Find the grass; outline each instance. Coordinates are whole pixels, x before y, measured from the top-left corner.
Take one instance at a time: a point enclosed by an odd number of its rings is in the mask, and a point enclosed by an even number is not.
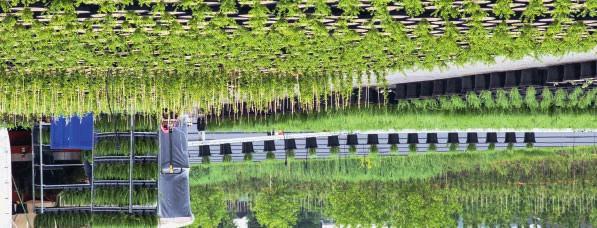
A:
[[[158,221],[156,216],[146,215],[130,215],[122,213],[97,213],[93,214],[87,213],[46,213],[35,216],[35,227],[42,228],[69,227],[69,228],[82,227],[98,227],[102,228],[105,227],[138,228],[157,227]]]
[[[96,156],[123,156],[129,154],[130,141],[128,137],[105,137],[99,139],[95,145],[95,149],[94,152]],[[136,137],[135,142],[135,155],[156,155],[159,149],[158,146],[157,138],[153,137]]]
[[[98,187],[95,189],[94,206],[110,206],[121,207],[128,206],[128,198],[129,190],[125,187],[114,188],[110,187]],[[69,207],[90,206],[91,200],[91,192],[89,188],[84,190],[65,190],[59,193],[60,199],[59,203],[61,207]],[[155,206],[157,202],[157,190],[149,188],[136,188],[133,192],[133,205],[144,206]]]
[[[94,172],[94,176],[96,180],[128,180],[129,176],[129,163],[122,163],[109,164],[101,163],[95,166]],[[132,175],[134,180],[155,180],[158,175],[158,166],[154,163],[145,163],[141,164],[135,164]]]
[[[407,180],[423,180],[450,173],[471,171],[492,172],[496,174],[496,179],[508,179],[513,177],[506,175],[509,170],[520,170],[523,176],[546,166],[542,164],[548,164],[554,176],[570,177],[570,172],[559,172],[561,168],[573,166],[597,176],[597,169],[583,168],[597,165],[597,152],[594,146],[573,149],[563,148],[547,148],[539,149],[527,148],[518,150],[475,152],[446,152],[414,153],[407,156],[372,156],[362,157],[352,156],[344,158],[305,160],[296,160],[292,159],[285,163],[285,161],[272,160],[255,163],[251,162],[202,164],[193,166],[190,176],[191,185],[196,185],[226,183],[234,183],[261,178],[270,178],[293,181],[340,181],[355,182],[367,180],[392,181]]]
[[[579,129],[597,129],[597,113],[565,113],[559,114],[531,113],[494,113],[490,114],[462,113],[401,113],[390,110],[381,109],[351,110],[305,115],[301,114],[278,116],[268,119],[243,119],[235,121],[230,120],[218,123],[210,123],[209,128],[213,131],[269,131],[276,129],[287,131],[347,131],[380,130],[421,129],[448,129],[497,128],[530,129],[537,128],[560,129],[566,128]]]

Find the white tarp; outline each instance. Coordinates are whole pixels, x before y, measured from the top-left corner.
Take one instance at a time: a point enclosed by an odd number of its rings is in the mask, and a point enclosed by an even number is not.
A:
[[[11,163],[11,153],[8,132],[6,128],[0,128],[0,227],[12,227],[12,186]]]

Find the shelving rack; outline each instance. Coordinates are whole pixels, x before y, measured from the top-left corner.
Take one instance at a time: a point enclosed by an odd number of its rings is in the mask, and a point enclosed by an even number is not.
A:
[[[39,189],[41,204],[39,208],[35,208],[36,212],[42,214],[48,212],[116,212],[147,215],[157,213],[157,200],[155,206],[142,206],[133,204],[133,189],[140,186],[157,189],[157,176],[152,180],[137,180],[133,179],[133,166],[138,163],[143,162],[156,162],[155,168],[158,169],[157,161],[159,152],[155,151],[155,155],[135,155],[135,138],[140,137],[149,137],[155,139],[157,145],[157,132],[134,132],[135,127],[134,118],[131,118],[130,131],[124,132],[94,133],[94,137],[93,141],[94,145],[100,140],[106,137],[120,137],[124,138],[128,137],[130,145],[128,155],[122,156],[106,156],[96,155],[95,147],[91,152],[91,174],[88,183],[62,184],[45,184],[43,181],[43,174],[42,170],[55,169],[67,167],[82,167],[86,165],[82,162],[77,164],[45,164],[43,158],[43,153],[36,154],[35,148],[32,154],[33,156],[32,165],[35,171],[33,173],[33,196],[35,199],[35,190]],[[45,207],[43,200],[45,190],[82,190],[84,189],[90,189],[90,202],[89,206],[50,207]],[[96,187],[113,187],[117,188],[128,187],[128,206],[120,207],[95,205],[95,193]],[[104,180],[96,179],[96,165],[101,163],[108,164],[125,163],[129,163],[129,174],[128,179],[122,180]],[[49,145],[42,145],[41,141],[43,132],[50,124],[40,122],[35,128],[40,132],[33,131],[33,146],[38,148],[42,152],[49,151]],[[36,184],[35,180],[38,170],[40,182]],[[37,165],[34,159],[38,159],[39,163]],[[39,140],[35,140],[37,136]]]

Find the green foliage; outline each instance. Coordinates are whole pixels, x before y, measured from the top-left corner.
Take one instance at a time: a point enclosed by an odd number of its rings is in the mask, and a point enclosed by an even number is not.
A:
[[[413,17],[418,16],[423,13],[425,9],[424,8],[421,0],[401,0],[401,1],[406,12],[410,17]]]
[[[221,161],[226,162],[232,162],[232,156],[229,154],[227,154],[223,156],[223,160]]]
[[[510,91],[509,95],[510,97],[510,104],[512,108],[516,110],[520,110],[523,106],[523,100],[519,92],[518,88],[512,88]]]
[[[467,146],[466,151],[476,151],[477,149],[476,144],[474,143],[469,143]]]
[[[254,201],[253,210],[259,223],[267,227],[291,228],[297,222],[300,205],[293,199],[291,190],[282,186],[277,185],[264,188],[258,193]]]
[[[495,101],[493,95],[491,91],[482,91],[480,94],[480,98],[483,104],[484,109],[487,110],[494,110],[496,107]]]
[[[586,0],[582,8],[581,15],[586,16],[588,15],[593,17],[597,16],[597,0]]]
[[[417,151],[417,144],[409,144],[408,147],[410,153],[416,153]]]
[[[266,159],[270,160],[274,160],[275,158],[275,153],[271,151],[267,151],[266,154]]]
[[[295,156],[295,150],[293,149],[288,149],[287,151],[286,149],[286,153],[285,151],[287,157],[290,158],[294,158]]]
[[[456,6],[455,5],[453,0],[434,0],[433,3],[435,7],[435,10],[430,14],[435,17],[440,17],[445,20],[450,20],[448,19],[454,18],[458,16],[458,10]]]
[[[450,143],[449,146],[449,150],[450,152],[454,152],[458,150],[459,144],[457,143]]]
[[[574,109],[578,108],[578,105],[583,94],[583,92],[582,88],[578,87],[568,94],[567,102],[566,103],[566,107],[569,109]],[[558,95],[556,92],[556,96]]]
[[[510,18],[511,16],[515,15],[515,13],[512,9],[510,5],[511,3],[512,5],[512,0],[497,0],[495,5],[493,6],[492,11],[494,14],[500,18],[506,19],[506,20]]]
[[[370,154],[378,153],[379,151],[378,147],[376,146],[378,145],[370,145],[370,146],[369,150]]]
[[[91,227],[91,223],[95,227],[112,227],[135,228],[157,227],[158,223],[158,219],[156,216],[138,215],[132,215],[116,213],[98,213],[96,214],[84,213],[62,214],[56,213],[46,213],[35,216],[35,223],[36,227],[44,228],[65,227]]]
[[[122,137],[103,137],[99,138],[95,144],[94,152],[95,156],[122,156],[129,155],[130,144],[130,140],[127,134],[122,134]],[[134,142],[135,146],[135,155],[143,156],[148,155],[157,155],[159,149],[158,146],[157,138],[153,137],[136,137]]]
[[[566,106],[567,99],[567,95],[565,91],[561,88],[556,90],[554,98],[554,106],[558,108],[565,108]]]
[[[495,150],[495,143],[490,143],[488,146],[488,150],[491,151]]]
[[[125,163],[107,164],[109,163],[101,163],[95,165],[94,171],[94,175],[95,179],[100,180],[129,180],[129,164]],[[158,168],[157,164],[153,163],[143,163],[139,164],[136,164],[133,166],[132,179],[137,180],[156,180],[158,173]]]
[[[455,115],[448,112],[422,112],[400,109],[396,106],[363,108],[348,108],[344,110],[337,110],[322,112],[316,115],[310,114],[289,114],[283,115],[279,114],[273,118],[254,119],[254,117],[223,121],[217,124],[212,125],[211,128],[216,131],[258,131],[265,132],[274,129],[282,129],[286,131],[295,131],[299,132],[310,131],[324,131],[328,132],[341,131],[376,130],[417,129],[448,129],[487,128],[509,128],[522,129],[545,128],[569,128],[586,129],[597,128],[597,116],[594,112],[595,108],[594,102],[589,106],[572,114],[567,110],[563,110],[556,115],[545,113],[531,113],[524,111],[518,112],[496,113],[497,110],[482,110],[478,112],[469,111]],[[552,108],[548,105],[547,112]]]
[[[365,164],[362,157],[351,157],[331,159],[289,160],[287,162],[279,160],[253,163],[240,162],[236,163],[214,163],[207,165],[194,165],[191,170],[190,177],[191,185],[218,184],[228,183],[233,185],[240,182],[253,181],[258,179],[301,182],[322,181],[327,182],[332,181],[355,182],[367,180],[389,181],[410,180],[423,180],[455,172],[470,172],[495,173],[494,179],[511,180],[515,178],[528,178],[530,173],[536,172],[548,174],[553,178],[568,178],[576,176],[574,172],[566,172],[561,169],[574,168],[588,176],[597,175],[597,170],[590,168],[597,162],[594,158],[595,154],[595,147],[577,147],[573,150],[569,148],[532,148],[485,151],[481,153],[466,153],[456,152],[434,153],[411,153],[407,156],[367,156]]]
[[[467,109],[473,110],[476,111],[480,110],[482,105],[482,101],[476,93],[477,92],[471,91],[467,93],[466,97]]]
[[[191,209],[196,219],[194,220],[193,227],[217,227],[226,216],[227,212],[226,204],[224,200],[224,193],[222,189],[217,187],[206,186],[199,188],[193,188],[191,192]]]
[[[502,89],[498,89],[496,92],[495,104],[496,104],[497,109],[501,110],[502,111],[508,111],[511,109],[511,105],[508,97],[506,92]]]
[[[109,187],[96,187],[94,195],[94,206],[117,207],[121,207],[128,206],[128,199],[129,189],[124,187],[115,188]],[[58,202],[61,207],[79,207],[90,206],[91,200],[91,192],[88,188],[84,190],[65,190],[59,193],[59,200]],[[133,191],[133,205],[142,206],[155,206],[157,203],[157,190],[149,188],[135,188]],[[114,197],[116,196],[122,196],[120,197]]]
[[[316,157],[317,155],[317,148],[308,148],[308,153],[310,157]]]
[[[429,143],[428,151],[433,152],[437,151],[437,145],[435,143],[431,143],[430,145]]]
[[[357,150],[356,146],[352,145],[350,145],[349,148],[349,154],[353,155],[356,154]]]
[[[339,154],[340,151],[340,147],[334,146],[335,147],[331,147],[330,150],[330,154],[335,155]]]
[[[398,145],[396,144],[391,144],[390,147],[390,152],[391,154],[395,154],[398,153]]]
[[[524,102],[524,103],[526,106],[531,112],[532,113],[538,110],[539,106],[539,103],[536,98],[537,94],[536,95],[536,90],[535,88],[531,86],[532,87],[528,87],[525,95]]]
[[[554,98],[552,93],[550,89],[545,87],[542,91],[541,96],[542,99],[541,100],[540,107],[541,111],[546,112],[550,111],[550,110],[554,103]]]
[[[209,164],[210,162],[210,156],[202,156],[201,163],[204,164]]]
[[[534,22],[535,18],[539,17],[543,15],[547,12],[547,8],[543,5],[543,1],[541,0],[530,0],[526,8],[523,12],[522,14],[522,18],[523,22],[529,23]]]

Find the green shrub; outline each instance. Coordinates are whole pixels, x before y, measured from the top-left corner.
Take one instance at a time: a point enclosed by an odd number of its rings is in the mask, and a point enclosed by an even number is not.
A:
[[[457,95],[452,95],[450,99],[450,102],[452,106],[452,111],[461,111],[466,109],[466,105],[465,101],[459,96]]]
[[[496,106],[496,104],[493,95],[491,91],[482,91],[480,94],[480,98],[483,104],[483,107],[487,110],[494,110]]]
[[[568,98],[566,103],[566,107],[570,110],[576,109],[579,108],[579,102],[583,93],[583,92],[582,88],[578,87],[568,94]]]
[[[477,111],[481,109],[482,103],[482,102],[478,95],[473,91],[471,91],[467,93],[466,98],[467,107],[470,111],[471,110]]]
[[[510,94],[510,103],[512,108],[519,110],[522,108],[523,102],[522,98],[519,92],[518,88],[512,88],[510,91],[509,96]]]
[[[564,108],[567,106],[566,103],[566,99],[567,95],[565,91],[566,90],[559,88],[561,89],[557,89],[554,98],[554,105],[559,109]]]
[[[545,112],[549,112],[553,104],[553,94],[549,88],[545,87],[546,88],[543,88],[541,95],[541,100],[540,107],[541,111]]]
[[[510,110],[511,106],[506,92],[502,89],[498,89],[496,92],[496,107],[501,110],[503,111],[507,111]]]
[[[536,98],[536,89],[533,87],[528,87],[525,95],[525,99],[524,101],[527,108],[532,112],[534,112],[539,108],[539,104]]]

